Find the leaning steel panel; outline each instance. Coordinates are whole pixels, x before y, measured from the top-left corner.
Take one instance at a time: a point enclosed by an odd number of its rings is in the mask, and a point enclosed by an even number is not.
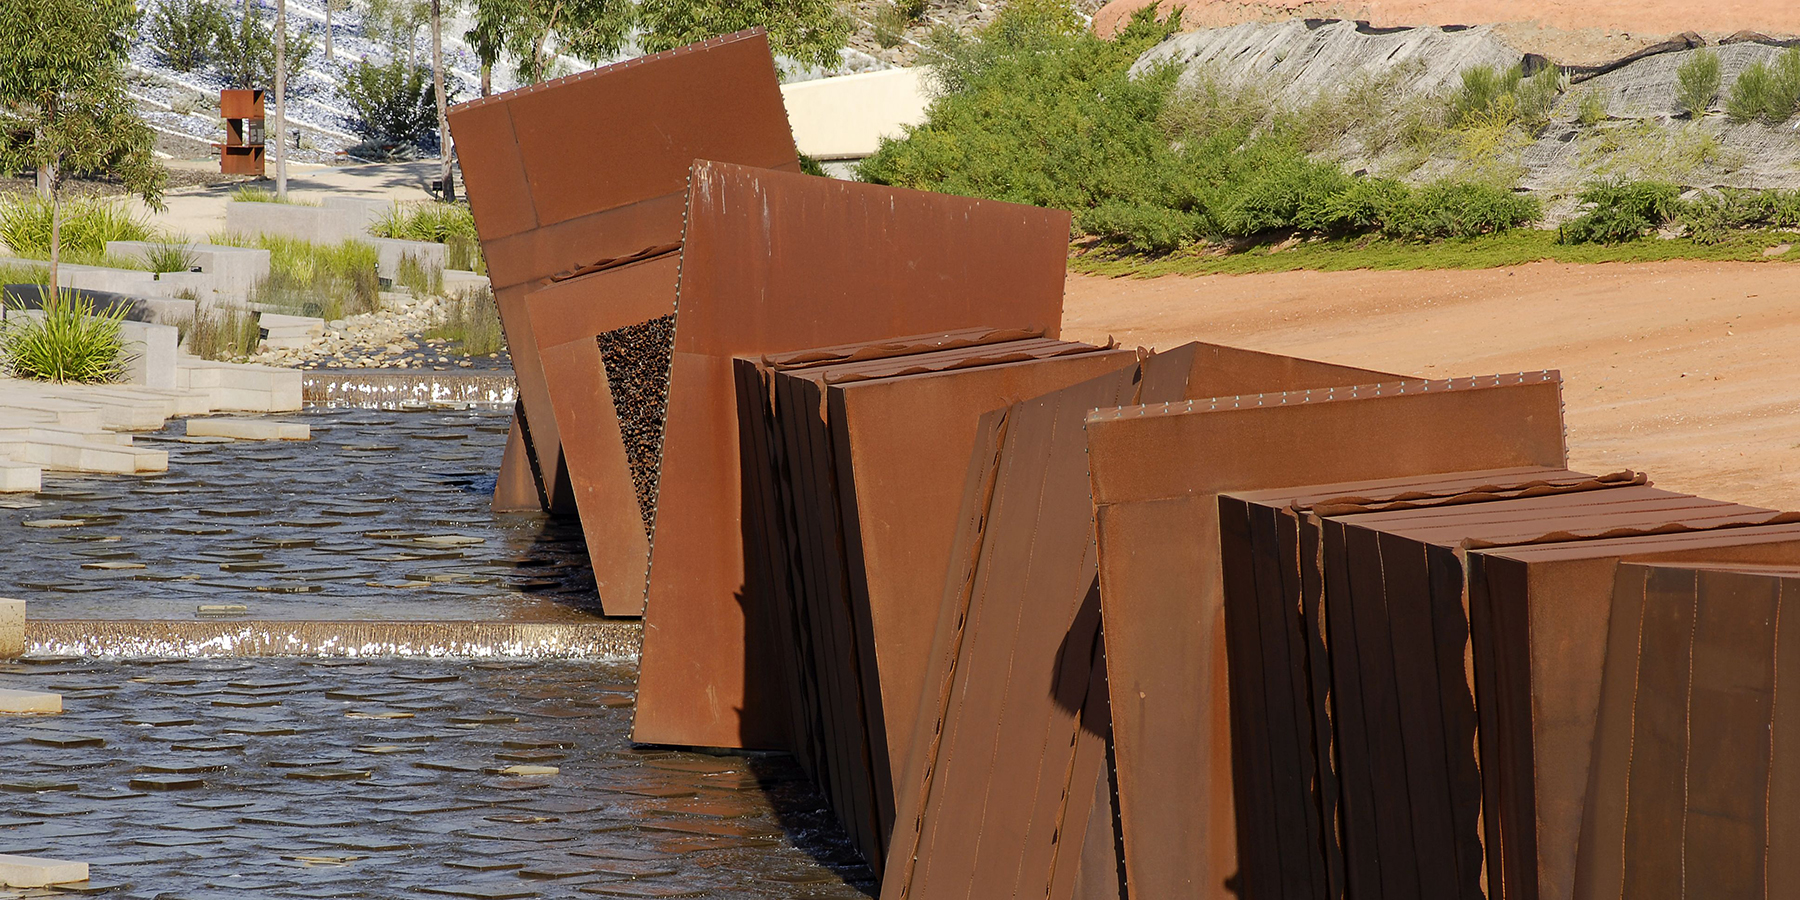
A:
[[[1138,401],[1148,379],[1138,365],[1019,404],[988,418],[967,482],[951,569],[947,575],[908,760],[898,776],[897,818],[881,889],[883,898],[1011,897],[1070,898],[1075,892],[1098,782],[1105,777],[1107,703],[1081,422],[1092,408]],[[1180,377],[1159,380],[1174,391],[1162,397],[1179,396]],[[1153,356],[1143,366],[1168,364]]]
[[[764,629],[763,598],[746,591],[743,501],[733,358],[969,327],[1036,328],[1055,338],[1060,322],[1069,215],[1065,212],[824,179],[699,160],[692,170],[675,327],[673,360],[654,514],[645,628],[634,737],[641,742],[722,747],[780,747],[787,731],[784,700]]]
[[[1395,477],[1420,472],[1535,466],[1561,468],[1565,457],[1559,377],[1549,372],[1432,382],[1414,381],[1236,397],[1157,407],[1097,411],[1088,420],[1089,459],[1094,490],[1126,876],[1134,892],[1149,896],[1227,897],[1243,851],[1237,833],[1227,680],[1227,652],[1218,494],[1300,483]]]
[[[893,819],[894,769],[905,762],[950,553],[966,471],[981,415],[1136,362],[1137,353],[983,329],[921,339],[811,351],[739,362],[741,384],[754,388],[752,446],[761,476],[746,484],[746,504],[775,514],[756,534],[768,563],[751,583],[776,606],[777,627],[794,635],[785,645],[800,656],[787,683],[795,695],[795,748],[870,863],[879,871]]]
[[[766,37],[757,29],[628,61],[454,106],[449,120],[517,378],[529,453],[508,454],[496,494],[496,508],[537,508],[539,500],[520,488],[527,482],[517,467],[531,461],[538,492],[552,510],[574,513],[577,503],[562,462],[562,443],[526,297],[555,280],[578,277],[604,261],[629,259],[648,250],[667,249],[680,241],[688,170],[697,157],[798,172],[798,162]],[[629,519],[629,509],[607,507],[598,514]],[[619,298],[602,292],[590,302],[609,305]],[[654,296],[672,304],[673,282]],[[556,331],[557,342],[591,336]]]

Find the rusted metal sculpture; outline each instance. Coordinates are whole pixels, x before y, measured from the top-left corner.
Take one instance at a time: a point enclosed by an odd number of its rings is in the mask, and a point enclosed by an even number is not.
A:
[[[645,743],[768,748],[785,746],[787,706],[763,607],[768,600],[747,589],[735,358],[973,327],[1040,330],[1053,339],[1059,329],[1069,215],[1062,212],[701,161],[694,164],[682,250],[671,376],[658,470],[644,638],[634,736]]]
[[[637,615],[643,607],[641,573],[648,555],[648,535],[627,529],[637,508],[631,479],[611,436],[617,414],[604,403],[594,360],[564,345],[593,346],[597,335],[670,313],[675,303],[674,254],[681,239],[689,170],[696,157],[797,172],[799,167],[766,37],[757,29],[457,105],[450,111],[450,122],[519,386],[518,452],[508,452],[496,489],[495,509],[541,509],[582,515],[591,554],[605,609],[612,615]],[[556,406],[581,412],[566,435],[557,420]]]
[[[905,761],[955,532],[966,472],[982,414],[1137,362],[1136,352],[1040,338],[1030,332],[974,329],[737,361],[746,470],[746,512],[753,549],[751,586],[769,600],[779,644],[789,649],[792,746],[872,865],[879,871],[894,817],[893,770]]]

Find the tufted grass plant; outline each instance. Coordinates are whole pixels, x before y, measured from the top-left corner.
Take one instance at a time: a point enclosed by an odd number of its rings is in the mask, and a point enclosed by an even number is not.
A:
[[[234,361],[243,359],[255,351],[260,341],[260,328],[256,316],[248,310],[230,306],[209,306],[197,303],[195,313],[177,321],[180,337],[190,354],[211,360]]]
[[[63,262],[120,266],[119,261],[106,258],[105,248],[107,241],[143,241],[153,236],[149,225],[120,203],[92,198],[82,198],[63,201],[61,232]],[[50,252],[52,229],[52,206],[47,200],[32,196],[0,199],[0,238],[19,256],[47,259]]]
[[[0,325],[0,362],[13,377],[62,383],[112,383],[122,378],[133,356],[125,350],[121,325],[128,308],[121,303],[106,311],[96,310],[93,303],[67,288],[48,293],[39,311],[29,313],[23,305],[9,305],[7,318]]]
[[[455,345],[451,350],[466,356],[487,356],[498,352],[504,345],[503,334],[492,292],[487,286],[460,291],[449,298],[442,307],[444,317],[426,333],[426,337],[452,341]]]
[[[441,243],[446,245],[447,261],[446,268],[485,274],[485,265],[480,256],[479,241],[471,211],[466,204],[427,201],[419,203],[396,204],[382,215],[371,227],[372,233],[379,237]]]
[[[353,239],[326,245],[283,236],[261,235],[251,244],[271,251],[271,275],[253,291],[253,299],[258,303],[300,315],[320,317],[328,320],[375,311],[379,305],[378,253],[373,245]]]
[[[196,265],[196,257],[191,247],[184,243],[159,241],[149,247],[146,256],[146,260],[149,270],[157,273],[188,272]]]

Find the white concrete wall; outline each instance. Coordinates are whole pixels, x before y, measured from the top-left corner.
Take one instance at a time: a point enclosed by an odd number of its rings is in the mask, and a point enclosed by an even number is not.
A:
[[[904,126],[922,124],[930,100],[926,88],[927,68],[918,67],[888,70],[787,84],[781,88],[798,151],[822,161],[861,159],[874,154],[882,137],[902,137]]]

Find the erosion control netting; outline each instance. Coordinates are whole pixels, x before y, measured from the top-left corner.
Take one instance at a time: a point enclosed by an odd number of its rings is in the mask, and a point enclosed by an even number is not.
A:
[[[597,340],[618,420],[646,533],[652,530],[659,471],[658,464],[665,419],[675,319],[673,314],[598,335]]]

